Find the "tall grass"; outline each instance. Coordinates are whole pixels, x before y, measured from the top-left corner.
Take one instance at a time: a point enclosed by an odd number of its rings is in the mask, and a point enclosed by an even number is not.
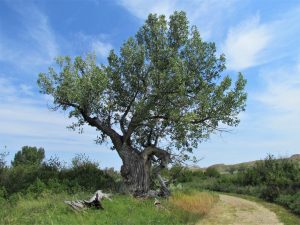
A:
[[[207,214],[215,203],[218,201],[219,197],[210,193],[206,192],[195,192],[191,194],[177,193],[170,198],[170,203],[179,209],[183,210],[184,211],[199,215],[200,216]]]
[[[83,212],[74,212],[70,207],[63,203],[64,200],[86,199],[91,194],[85,193],[81,193],[75,196],[71,196],[66,194],[50,194],[48,193],[36,198],[29,196],[14,196],[8,201],[1,202],[0,213],[0,224],[11,225],[85,225],[93,224],[102,225],[154,225],[171,225],[194,224],[206,213],[211,205],[215,201],[216,197],[208,193],[198,194],[200,193],[182,194],[176,194],[168,200],[161,199],[162,208],[155,208],[153,199],[137,199],[127,195],[115,195],[112,201],[103,201],[104,210],[99,210],[89,209]],[[180,203],[185,204],[187,207],[180,207]]]

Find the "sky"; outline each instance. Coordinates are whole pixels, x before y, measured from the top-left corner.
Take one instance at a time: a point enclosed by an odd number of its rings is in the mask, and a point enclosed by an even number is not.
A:
[[[110,144],[97,145],[94,141],[98,133],[93,128],[85,127],[83,135],[65,128],[72,122],[64,111],[50,111],[51,98],[40,94],[36,83],[39,72],[46,72],[48,67],[54,64],[54,57],[64,55],[75,56],[95,52],[99,63],[107,63],[106,57],[111,49],[118,50],[124,41],[135,34],[150,12],[168,16],[176,10],[182,10],[186,12],[191,25],[197,26],[204,41],[215,42],[219,53],[225,53],[227,60],[227,68],[226,73],[235,77],[238,72],[242,72],[248,82],[246,89],[248,96],[246,111],[240,115],[241,122],[238,127],[231,128],[230,132],[214,134],[194,151],[194,155],[200,160],[197,165],[203,167],[219,163],[231,164],[265,158],[269,154],[276,156],[289,156],[300,152],[300,0],[188,0],[184,1],[174,0],[111,0],[40,0],[34,1],[0,0],[0,152],[9,152],[8,161],[24,146],[44,147],[47,159],[55,155],[68,164],[76,154],[84,153],[92,160],[100,162],[100,167],[113,167],[119,170],[121,161],[115,151],[110,150]]]

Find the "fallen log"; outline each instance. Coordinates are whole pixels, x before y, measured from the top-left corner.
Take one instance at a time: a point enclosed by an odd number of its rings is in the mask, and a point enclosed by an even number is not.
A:
[[[72,207],[72,209],[77,210],[75,211],[80,211],[84,210],[88,208],[104,209],[101,203],[101,201],[105,198],[111,201],[112,201],[110,197],[112,195],[103,192],[100,190],[99,190],[95,192],[95,194],[88,200],[83,200],[67,201],[69,200],[64,201],[64,203]]]

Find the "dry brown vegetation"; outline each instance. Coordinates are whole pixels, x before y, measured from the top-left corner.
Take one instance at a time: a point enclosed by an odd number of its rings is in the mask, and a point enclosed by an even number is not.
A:
[[[196,192],[194,193],[188,194],[178,193],[172,196],[169,200],[170,204],[181,210],[201,216],[202,216],[208,213],[215,203],[219,200],[219,196],[210,193],[204,192]]]

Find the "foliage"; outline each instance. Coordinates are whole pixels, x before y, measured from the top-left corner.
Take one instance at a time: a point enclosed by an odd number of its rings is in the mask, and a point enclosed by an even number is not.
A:
[[[0,155],[0,198],[4,196],[2,193],[4,193],[3,191],[5,190],[6,193],[6,191],[4,187],[3,185],[4,183],[4,179],[5,181],[7,177],[7,173],[8,167],[6,166],[6,162],[5,157],[9,154],[6,152],[1,152]]]
[[[12,160],[12,165],[15,167],[21,165],[40,165],[42,162],[45,156],[45,152],[43,148],[39,148],[27,146],[23,146],[20,152],[19,150],[15,155],[13,162]]]
[[[85,155],[78,155],[73,158],[72,163],[72,167],[63,171],[62,175],[64,180],[71,180],[76,183],[85,190],[90,190],[92,191],[100,188],[97,187],[100,187],[105,190],[111,189],[109,190],[114,191],[116,188],[115,181],[113,177],[106,173],[102,170],[99,169],[99,164],[95,162],[91,162]]]
[[[174,185],[182,183],[191,182],[198,178],[203,178],[205,175],[203,171],[201,170],[193,170],[189,169],[178,163],[176,164],[175,164],[169,169],[164,170],[162,173],[163,176],[168,180],[169,180],[169,183],[176,184]]]
[[[212,167],[208,167],[205,172],[205,175],[209,177],[220,177],[220,174],[216,168]]]
[[[85,155],[78,155],[73,158],[71,167],[64,167],[57,157],[51,157],[48,161],[41,162],[44,157],[44,151],[42,147],[39,155],[37,147],[23,147],[21,151],[17,152],[15,157],[14,164],[10,167],[5,167],[0,170],[0,190],[4,190],[5,196],[7,198],[12,195],[18,193],[28,194],[31,193],[33,197],[37,197],[47,192],[57,193],[62,192],[74,193],[81,190],[92,191],[100,189],[108,191],[116,191],[120,190],[119,186],[121,186],[120,175],[112,169],[107,169],[103,170],[99,168],[99,164],[95,162],[91,162]]]
[[[47,187],[45,183],[44,183],[38,178],[37,178],[34,183],[30,185],[26,191],[27,193],[32,195],[36,198],[40,196],[41,196],[42,193],[46,191]]]
[[[209,137],[211,133],[219,129],[220,125],[236,126],[239,122],[238,114],[245,109],[246,94],[244,90],[246,82],[240,73],[234,85],[230,76],[223,76],[222,72],[225,70],[225,55],[217,56],[216,44],[203,41],[196,26],[190,28],[185,12],[176,12],[170,16],[168,23],[164,15],[150,14],[144,25],[140,28],[135,37],[130,37],[122,46],[118,55],[113,49],[108,56],[108,64],[99,66],[94,55],[88,55],[85,59],[79,56],[73,60],[69,57],[58,57],[56,61],[58,68],[51,67],[47,73],[40,73],[38,83],[41,93],[50,95],[54,97],[53,108],[67,110],[70,117],[75,117],[77,122],[70,126],[75,129],[86,123],[97,128],[100,133],[98,140],[101,144],[109,136],[115,148],[120,151],[117,146],[115,125],[121,128],[122,136],[121,141],[140,151],[146,146],[157,145],[164,137],[164,145],[168,144],[167,149],[180,149],[182,154],[186,150],[190,151],[197,146],[200,141]]]
[[[281,195],[279,195],[279,197],[275,199],[275,202],[280,204],[286,207],[291,209],[294,212],[300,215],[300,191],[293,195],[289,194]]]

